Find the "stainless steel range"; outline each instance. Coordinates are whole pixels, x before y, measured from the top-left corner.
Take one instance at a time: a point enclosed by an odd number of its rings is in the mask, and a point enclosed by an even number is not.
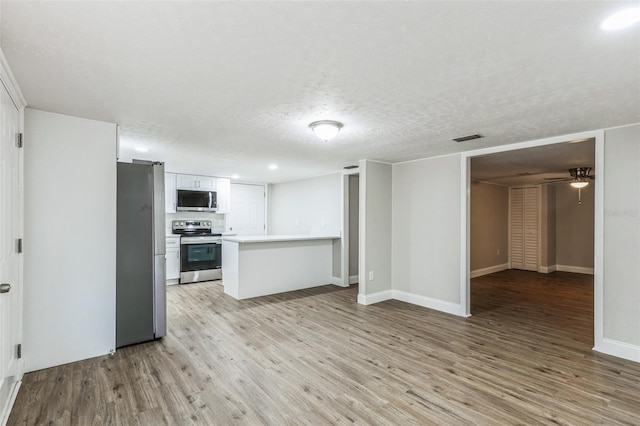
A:
[[[221,267],[221,255],[222,249],[221,234],[212,233],[212,225],[211,221],[203,220],[174,220],[172,223],[172,234],[180,234],[180,284],[192,283],[202,281],[218,280],[222,278]]]

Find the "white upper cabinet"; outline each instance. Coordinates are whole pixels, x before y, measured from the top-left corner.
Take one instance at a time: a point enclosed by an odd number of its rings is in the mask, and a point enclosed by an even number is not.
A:
[[[212,191],[216,190],[216,177],[205,176],[187,175],[177,174],[177,189],[195,190]]]
[[[217,192],[217,213],[222,214],[230,213],[231,183],[229,178],[219,178],[208,176],[201,176],[170,173],[165,173],[165,185],[166,213],[175,213],[177,202],[177,189],[213,191]]]
[[[229,213],[230,209],[230,201],[231,183],[229,178],[216,178],[217,204],[217,213],[222,214]]]
[[[176,177],[176,173],[165,173],[165,213],[176,213],[177,199]]]

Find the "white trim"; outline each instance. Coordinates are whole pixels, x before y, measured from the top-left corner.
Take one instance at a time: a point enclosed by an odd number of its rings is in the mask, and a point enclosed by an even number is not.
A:
[[[359,163],[360,174],[359,183],[359,256],[358,264],[359,278],[358,282],[359,294],[364,295],[366,295],[366,218],[366,193],[367,175],[366,170],[367,160],[360,160]],[[360,295],[358,297],[358,303],[367,304],[363,302],[360,302]]]
[[[557,270],[557,265],[552,265],[548,266],[541,266],[539,270],[540,273],[549,273],[556,272]]]
[[[342,175],[355,175],[360,173],[359,166],[358,167],[349,169],[343,169],[342,171]]]
[[[349,276],[349,285],[358,283],[359,279],[359,276],[357,275],[351,275],[353,276]]]
[[[366,161],[390,165],[397,164],[399,163],[392,163],[379,160],[366,159],[364,160],[359,160],[362,161]]]
[[[431,309],[458,316],[466,317],[470,317],[471,315],[465,312],[462,304],[457,304],[410,293],[393,289],[392,293],[393,299]]]
[[[416,162],[441,158],[460,155],[461,153],[457,152],[455,153],[451,153],[438,155],[434,156],[426,157],[398,162],[392,163],[393,166],[398,165]]]
[[[593,350],[606,354],[629,360],[637,362],[640,362],[640,346],[605,338],[603,338],[601,342],[597,343],[593,348]]]
[[[348,285],[345,286],[343,283],[343,279],[341,277],[337,277],[333,276],[331,280],[331,284],[341,287],[348,287]]]
[[[358,294],[358,303],[364,305],[369,305],[392,299],[393,297],[392,290],[387,290],[379,292],[368,295],[362,294]]]
[[[605,178],[604,139],[605,132],[602,129],[597,135],[595,139],[595,167],[599,176],[595,181],[594,207],[595,211],[594,224],[594,346],[599,347],[603,346],[604,334],[604,182]]]
[[[617,126],[609,127],[603,130],[610,130],[623,128],[635,126],[640,124],[640,122],[636,122],[634,123],[626,124]]]
[[[21,386],[22,380],[17,380],[14,384],[9,398],[5,407],[3,407],[3,411],[0,414],[0,425],[7,425],[9,417]]]
[[[575,273],[586,274],[594,275],[594,268],[581,267],[577,266],[563,265],[555,265],[556,269],[556,271],[565,272]]]
[[[12,72],[4,53],[0,49],[0,79],[2,83],[6,88],[15,105],[18,110],[22,110],[27,106],[27,102],[23,95],[17,82]]]
[[[340,169],[339,171],[335,171],[313,175],[294,179],[290,179],[278,181],[272,181],[267,184],[281,184],[285,183],[301,181],[311,179],[327,176],[337,174],[342,174]]]
[[[461,178],[460,182],[461,194],[461,220],[460,243],[460,278],[459,287],[461,316],[470,316],[470,278],[469,274],[470,266],[470,225],[471,185],[470,181],[471,169],[471,162],[470,157],[460,156],[461,166]]]
[[[472,315],[465,313],[462,305],[431,298],[424,296],[397,290],[386,290],[369,295],[358,294],[358,303],[364,305],[369,305],[389,300],[397,300],[419,306],[462,317],[469,317]]]
[[[571,134],[558,136],[547,138],[509,144],[463,152],[461,154],[464,156],[473,157],[490,154],[541,146],[568,142],[579,139],[584,139],[597,138],[599,133],[603,134],[603,129],[596,129],[594,130]]]
[[[179,279],[167,279],[166,282],[166,286],[175,285],[179,284]]]
[[[494,273],[509,269],[509,265],[510,264],[506,263],[504,264],[494,265],[489,267],[478,269],[471,271],[470,276],[470,278],[474,278]]]

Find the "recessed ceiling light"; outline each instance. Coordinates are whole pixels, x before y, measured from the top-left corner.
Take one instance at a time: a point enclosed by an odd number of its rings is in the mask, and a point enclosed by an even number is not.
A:
[[[146,147],[140,146],[134,148],[135,150],[135,151],[143,153],[147,152],[150,150]]]
[[[615,13],[602,22],[601,28],[608,31],[613,30],[617,30],[621,29],[626,28],[640,22],[640,7],[635,7],[633,8],[625,9]]]
[[[238,179],[239,177],[239,175],[237,174],[235,174],[230,177],[233,179]]]
[[[271,170],[275,170],[278,169],[278,166],[274,164],[272,164],[267,167]]]

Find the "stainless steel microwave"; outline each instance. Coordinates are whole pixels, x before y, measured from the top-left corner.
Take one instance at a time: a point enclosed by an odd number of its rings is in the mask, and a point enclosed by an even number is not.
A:
[[[179,190],[177,192],[177,211],[217,212],[217,195],[215,191]]]

